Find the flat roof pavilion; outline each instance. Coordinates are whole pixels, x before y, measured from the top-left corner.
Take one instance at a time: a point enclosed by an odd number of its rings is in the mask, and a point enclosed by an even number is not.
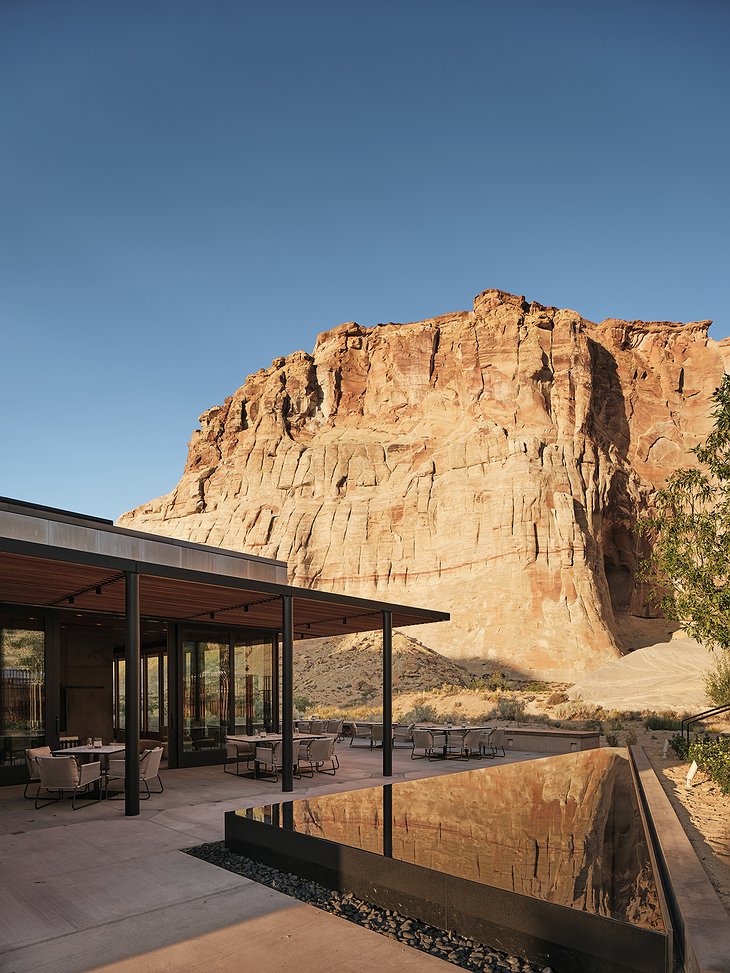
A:
[[[92,613],[96,618],[125,619],[124,657],[126,661],[126,813],[138,814],[138,780],[140,631],[141,619],[157,619],[174,625],[202,623],[265,633],[273,638],[275,658],[281,650],[281,708],[284,761],[293,751],[293,640],[357,633],[382,629],[384,640],[383,663],[383,708],[384,732],[392,721],[392,628],[448,620],[448,613],[288,585],[286,563],[117,527],[110,521],[0,497],[0,608],[33,608],[50,617],[55,612]],[[47,672],[45,732],[49,745],[57,744],[58,710]],[[391,775],[390,748],[383,747],[384,774]],[[283,772],[283,790],[292,790],[291,770]],[[179,679],[179,666],[169,663],[169,674]]]

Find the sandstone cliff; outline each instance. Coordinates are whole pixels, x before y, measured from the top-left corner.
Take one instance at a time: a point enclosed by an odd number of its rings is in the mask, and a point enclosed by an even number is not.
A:
[[[687,324],[609,320],[594,325],[573,311],[544,306],[492,289],[476,297],[473,309],[415,323],[364,328],[349,322],[320,335],[313,353],[297,352],[250,376],[230,398],[201,415],[181,481],[175,490],[124,515],[119,524],[287,560],[292,583],[450,610],[452,623],[411,630],[423,643],[455,659],[483,658],[505,667],[560,679],[602,664],[621,652],[617,614],[647,615],[643,594],[634,583],[638,551],[632,524],[672,469],[691,462],[689,451],[711,426],[709,395],[720,382],[730,345],[708,339],[708,321]]]

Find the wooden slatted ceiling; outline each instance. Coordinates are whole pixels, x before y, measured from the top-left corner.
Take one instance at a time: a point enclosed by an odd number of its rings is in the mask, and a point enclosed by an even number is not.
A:
[[[106,613],[124,614],[124,575],[107,568],[2,552],[0,556],[0,601],[4,602]],[[247,627],[278,629],[281,625],[281,594],[294,593],[296,589],[274,586],[270,592],[189,581],[174,577],[142,575],[140,586],[141,612],[143,616],[200,622],[209,621],[212,612],[216,623]],[[381,607],[378,603],[348,604],[346,599],[318,599],[313,591],[295,597],[294,606],[295,633],[299,638],[318,637],[379,629],[382,623]],[[422,623],[429,620],[420,613],[403,610],[393,612],[393,625],[398,626]]]

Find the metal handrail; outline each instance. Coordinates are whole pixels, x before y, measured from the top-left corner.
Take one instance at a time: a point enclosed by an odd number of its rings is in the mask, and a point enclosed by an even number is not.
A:
[[[730,704],[724,705],[712,708],[690,717],[684,718],[681,722],[681,732],[684,737],[686,732],[687,743],[689,746],[690,732],[690,725],[700,721],[703,719],[718,715],[724,712],[730,711]]]

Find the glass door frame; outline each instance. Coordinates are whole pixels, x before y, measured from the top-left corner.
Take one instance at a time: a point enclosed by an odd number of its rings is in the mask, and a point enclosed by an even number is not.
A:
[[[174,652],[168,651],[169,767],[191,767],[223,763],[226,747],[207,750],[192,751],[184,749],[184,689],[183,642],[193,640],[188,637],[199,634],[202,639],[207,635],[219,643],[228,645],[229,677],[229,688],[227,706],[227,733],[234,734],[235,727],[235,645],[244,642],[257,642],[271,645],[272,705],[272,722],[275,728],[279,726],[278,699],[278,630],[226,626],[214,622],[204,623],[183,622],[175,625],[168,624],[168,637],[175,640]]]
[[[19,622],[31,615],[41,622],[37,631],[44,631],[44,689],[43,716],[44,720],[43,737],[43,744],[54,749],[58,747],[60,726],[60,684],[59,680],[60,660],[60,625],[57,611],[29,605],[15,604],[3,602],[1,608],[2,613],[11,620],[17,618]],[[27,782],[25,759],[8,765],[3,764],[0,768],[0,786]]]

